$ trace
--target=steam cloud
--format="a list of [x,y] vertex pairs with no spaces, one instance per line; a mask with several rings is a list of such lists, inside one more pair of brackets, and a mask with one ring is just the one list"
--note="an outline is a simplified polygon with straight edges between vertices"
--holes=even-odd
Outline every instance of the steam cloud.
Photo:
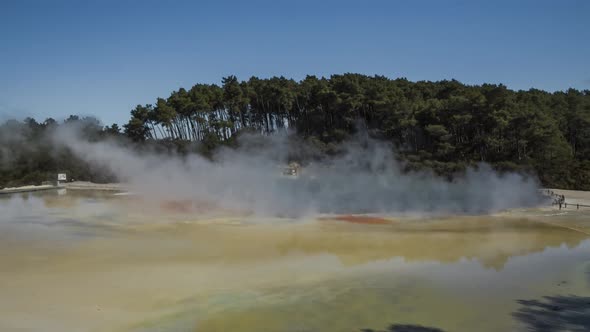
[[287,164],[287,158],[297,149],[306,148],[301,144],[293,145],[285,134],[266,137],[247,136],[242,138],[242,147],[238,149],[223,149],[217,153],[212,161],[195,154],[185,156],[139,153],[117,141],[93,143],[82,140],[76,130],[62,128],[53,137],[54,141],[68,147],[78,156],[89,163],[109,169],[135,193],[156,200],[182,200],[194,202],[208,202],[225,209],[234,209],[266,216],[301,216],[314,213],[420,213],[424,214],[481,213],[537,204],[540,200],[536,179],[515,173],[499,174],[486,165],[467,171],[465,175],[450,182],[426,172],[404,173],[389,145],[369,140],[357,140],[348,144],[346,153],[321,163],[312,163],[304,168],[297,179],[282,177],[280,166]]

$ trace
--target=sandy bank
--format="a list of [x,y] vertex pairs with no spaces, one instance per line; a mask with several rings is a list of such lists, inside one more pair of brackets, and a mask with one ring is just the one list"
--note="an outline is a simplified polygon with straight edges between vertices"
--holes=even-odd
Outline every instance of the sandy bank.
[[590,205],[590,191],[581,191],[571,190],[555,189],[550,188],[547,190],[552,190],[555,194],[560,195],[565,195],[565,201],[569,204],[577,204]]
[[36,186],[34,185],[28,185],[30,186],[12,187],[5,188],[0,190],[0,194],[8,194],[26,192],[45,190],[55,189],[59,187],[57,187],[52,185],[40,185]]
[[70,182],[64,184],[65,189],[78,190],[99,190],[116,191],[120,191],[125,190],[124,184],[116,183],[109,183],[101,184],[85,181],[76,181]]
[[28,192],[64,188],[72,190],[91,190],[114,191],[124,191],[126,188],[122,184],[118,183],[110,183],[102,184],[85,181],[76,181],[72,182],[65,183],[59,186],[51,185],[32,185],[16,187],[11,187],[0,189],[0,194],[8,194]]

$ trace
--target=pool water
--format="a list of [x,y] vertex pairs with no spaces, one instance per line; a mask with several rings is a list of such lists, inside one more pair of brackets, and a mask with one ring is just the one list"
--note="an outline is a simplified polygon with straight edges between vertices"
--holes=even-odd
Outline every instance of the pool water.
[[403,217],[378,216],[379,222],[363,222],[363,216],[312,216],[300,220],[219,213],[203,215],[184,210],[172,211],[134,197],[116,196],[105,192],[72,191],[23,194],[0,198],[0,331],[362,331],[585,331],[590,329],[590,215],[582,210],[560,215],[549,209],[533,209],[488,216]]

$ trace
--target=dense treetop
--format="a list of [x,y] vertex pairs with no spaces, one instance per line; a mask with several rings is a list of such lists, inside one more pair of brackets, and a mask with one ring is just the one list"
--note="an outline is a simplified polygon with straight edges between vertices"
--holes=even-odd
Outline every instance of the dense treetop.
[[[502,85],[469,86],[454,80],[434,82],[411,82],[407,80],[356,74],[345,74],[322,78],[308,76],[300,81],[279,77],[264,79],[253,77],[246,81],[240,81],[234,76],[223,78],[221,85],[198,84],[187,90],[183,88],[173,92],[168,98],[157,98],[154,104],[140,105],[134,108],[122,135],[116,125],[102,128],[95,120],[72,117],[65,121],[84,121],[97,140],[111,136],[125,136],[138,146],[155,145],[172,147],[185,152],[192,149],[207,156],[219,145],[234,145],[238,134],[245,131],[266,135],[288,129],[326,155],[338,153],[340,146],[361,129],[373,137],[390,142],[406,165],[406,170],[431,169],[438,174],[450,177],[468,167],[484,161],[500,171],[523,171],[535,173],[545,186],[590,190],[590,91],[571,90],[551,93],[539,90],[513,91]],[[65,150],[54,154],[56,149],[38,141],[39,133],[59,124],[49,119],[40,124],[31,118],[22,122],[8,121],[0,127],[1,158],[0,185],[38,181],[60,170],[67,170],[82,178],[99,181],[104,180],[87,165],[83,167]],[[21,133],[19,141],[10,141],[15,129]]]

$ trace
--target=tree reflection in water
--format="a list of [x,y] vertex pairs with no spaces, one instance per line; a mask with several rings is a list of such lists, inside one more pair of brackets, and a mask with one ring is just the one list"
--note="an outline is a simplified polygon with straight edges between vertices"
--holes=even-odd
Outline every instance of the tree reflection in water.
[[590,297],[571,296],[546,296],[541,300],[521,300],[517,301],[523,306],[513,314],[514,317],[525,324],[529,331],[538,332],[538,331],[549,332],[567,331],[572,332],[585,332],[590,331]]
[[400,324],[394,324],[390,326],[390,327],[383,331],[379,331],[371,329],[362,329],[361,332],[445,332],[442,330],[437,328],[421,326],[422,325]]

